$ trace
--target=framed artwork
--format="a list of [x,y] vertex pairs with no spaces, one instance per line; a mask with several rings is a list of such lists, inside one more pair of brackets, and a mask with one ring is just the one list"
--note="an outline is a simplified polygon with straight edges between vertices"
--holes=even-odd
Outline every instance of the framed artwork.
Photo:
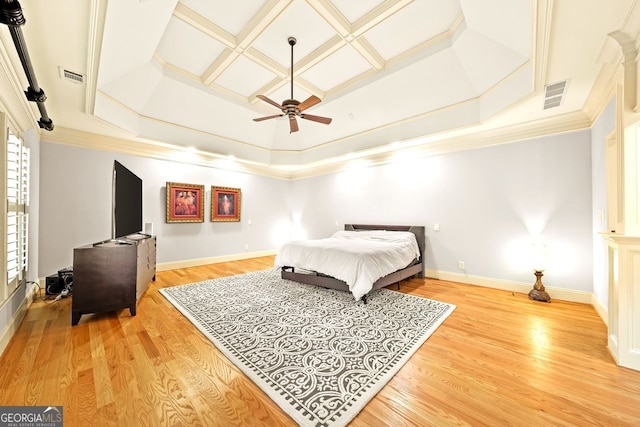
[[240,222],[241,200],[241,190],[237,188],[211,186],[211,221],[225,221],[229,222],[233,221]]
[[179,183],[167,182],[166,187],[167,202],[166,209],[166,223],[193,222],[204,222],[204,197],[205,199],[204,185],[200,185]]

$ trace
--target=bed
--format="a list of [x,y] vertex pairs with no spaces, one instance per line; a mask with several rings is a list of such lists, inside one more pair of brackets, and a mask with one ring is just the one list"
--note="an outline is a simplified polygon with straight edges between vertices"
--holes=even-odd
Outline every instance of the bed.
[[397,283],[413,276],[424,277],[425,226],[374,225],[346,224],[344,230],[336,232],[330,238],[289,242],[282,246],[276,255],[275,266],[280,267],[282,278],[327,288],[350,291],[356,300],[363,300],[366,304],[366,297],[371,291]]

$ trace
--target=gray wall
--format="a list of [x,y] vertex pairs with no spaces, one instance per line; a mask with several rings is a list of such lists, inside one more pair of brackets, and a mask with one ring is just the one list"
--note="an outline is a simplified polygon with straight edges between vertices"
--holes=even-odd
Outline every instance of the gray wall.
[[[40,252],[39,275],[44,276],[72,263],[72,247],[110,237],[111,218],[111,169],[115,158],[144,180],[144,222],[153,222],[158,241],[158,262],[169,262],[243,253],[247,243],[250,251],[276,250],[289,236],[315,238],[326,237],[345,223],[425,224],[427,228],[427,269],[499,279],[534,283],[527,252],[534,237],[539,234],[548,244],[549,259],[545,285],[593,292],[591,161],[591,132],[587,130],[451,154],[421,158],[409,157],[387,165],[356,168],[349,171],[291,182],[183,164],[46,143],[41,145],[40,208]],[[212,223],[207,220],[197,224],[165,224],[165,186],[166,180],[207,185],[207,207],[209,207],[209,185],[239,187],[243,190],[242,223]],[[465,271],[458,270],[458,261],[465,261]],[[433,231],[433,223],[440,223],[440,232]]]
[[[336,174],[292,182],[295,203],[291,212],[302,218],[300,228],[311,238],[326,236],[335,229],[335,222],[415,224],[428,226],[426,260],[428,269],[523,282],[534,282],[528,255],[531,241],[538,235],[548,244],[548,260],[544,283],[549,286],[592,292],[591,148],[590,130],[564,134],[434,157],[405,159],[392,164],[351,170]],[[464,261],[466,270],[458,270],[458,261]],[[434,222],[440,225],[440,232],[433,231]]]
[[[158,262],[161,263],[271,250],[282,244],[283,233],[278,233],[289,220],[286,198],[289,183],[282,180],[179,163],[80,148],[43,142],[41,146],[40,167],[40,220],[39,227],[40,257],[38,267],[39,276],[44,277],[72,264],[73,247],[111,238],[112,182],[113,163],[116,159],[143,180],[143,223],[151,222],[158,239]],[[175,182],[205,185],[206,198],[204,223],[166,223],[166,182]],[[242,192],[241,222],[213,223],[209,221],[210,185],[240,188]],[[247,225],[250,218],[252,225]]]

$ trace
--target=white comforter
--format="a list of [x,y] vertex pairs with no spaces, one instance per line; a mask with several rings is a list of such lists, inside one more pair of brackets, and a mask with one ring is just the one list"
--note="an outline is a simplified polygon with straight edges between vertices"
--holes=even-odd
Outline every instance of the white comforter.
[[338,231],[329,238],[314,240],[293,241],[283,245],[276,256],[275,267],[287,266],[322,273],[336,278],[345,281],[356,300],[367,294],[378,279],[407,266],[415,259],[419,259],[420,255],[419,248],[414,234],[410,232],[396,231],[374,230],[370,231]]

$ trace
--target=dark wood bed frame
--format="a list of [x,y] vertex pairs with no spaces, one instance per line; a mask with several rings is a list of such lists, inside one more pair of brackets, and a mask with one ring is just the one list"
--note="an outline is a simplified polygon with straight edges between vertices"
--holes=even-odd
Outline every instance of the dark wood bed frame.
[[[392,231],[408,231],[414,233],[420,250],[420,259],[414,263],[405,268],[392,273],[379,279],[373,284],[371,291],[397,283],[399,288],[400,282],[404,279],[417,276],[424,279],[424,273],[425,267],[424,263],[425,237],[425,226],[374,225],[352,224],[345,224],[345,231],[383,230]],[[294,267],[283,266],[281,269],[281,278],[313,285],[340,290],[349,291],[348,285],[343,281],[319,272],[296,272]],[[362,300],[366,303],[366,294]]]

